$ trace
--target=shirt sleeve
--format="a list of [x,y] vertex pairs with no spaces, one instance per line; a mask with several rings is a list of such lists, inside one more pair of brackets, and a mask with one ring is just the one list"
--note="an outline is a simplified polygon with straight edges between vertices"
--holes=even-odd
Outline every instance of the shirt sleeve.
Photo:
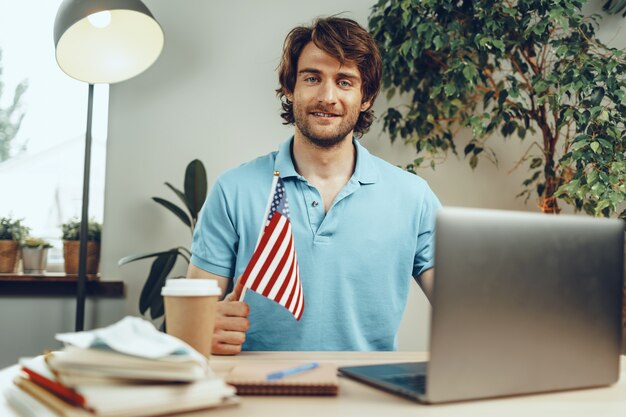
[[194,230],[191,249],[192,253],[191,262],[194,266],[211,273],[229,278],[234,277],[237,250],[239,238],[236,228],[229,210],[228,202],[223,188],[219,179],[208,195],[199,215],[198,221]]
[[436,212],[442,205],[430,188],[426,186],[427,187],[420,210],[419,227],[417,242],[414,259],[413,276],[417,277],[423,272],[433,267],[434,263],[435,230]]

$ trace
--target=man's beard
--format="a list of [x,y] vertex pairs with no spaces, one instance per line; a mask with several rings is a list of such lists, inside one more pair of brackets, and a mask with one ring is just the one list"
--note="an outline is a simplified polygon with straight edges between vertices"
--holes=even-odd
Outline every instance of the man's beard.
[[[355,127],[360,113],[357,109],[351,113],[344,114],[342,120],[338,126],[330,131],[326,131],[315,133],[314,130],[317,127],[312,125],[309,118],[311,112],[316,111],[330,113],[334,112],[321,106],[310,109],[305,108],[301,108],[294,103],[293,109],[295,124],[306,140],[315,146],[328,149],[338,145],[345,140]],[[319,126],[318,130],[325,130],[323,126]]]

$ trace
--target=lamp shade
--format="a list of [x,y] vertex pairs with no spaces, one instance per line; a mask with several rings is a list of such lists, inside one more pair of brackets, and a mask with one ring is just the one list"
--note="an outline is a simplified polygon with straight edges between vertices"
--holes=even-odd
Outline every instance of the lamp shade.
[[65,0],[59,8],[54,25],[54,37],[57,63],[63,71],[71,77],[90,84],[101,83],[115,83],[129,79],[143,72],[153,64],[160,54],[164,43],[163,31],[146,6],[139,0]]

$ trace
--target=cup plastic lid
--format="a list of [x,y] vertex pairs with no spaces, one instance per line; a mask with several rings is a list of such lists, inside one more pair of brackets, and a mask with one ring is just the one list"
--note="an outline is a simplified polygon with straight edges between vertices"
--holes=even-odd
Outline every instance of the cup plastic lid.
[[207,279],[185,278],[183,279],[167,279],[165,285],[161,290],[161,295],[166,296],[217,296],[221,295],[221,290],[215,279]]

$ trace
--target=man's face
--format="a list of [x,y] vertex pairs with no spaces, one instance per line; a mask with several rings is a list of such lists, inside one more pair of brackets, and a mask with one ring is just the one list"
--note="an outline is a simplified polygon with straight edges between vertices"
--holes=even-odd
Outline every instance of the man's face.
[[314,43],[310,42],[303,49],[297,63],[297,76],[293,94],[286,96],[293,102],[293,110],[296,128],[309,142],[319,147],[328,148],[335,146],[351,135],[360,113],[369,108],[370,102],[362,102],[362,80],[357,65],[351,61],[346,61],[343,65],[330,55],[318,48]]

